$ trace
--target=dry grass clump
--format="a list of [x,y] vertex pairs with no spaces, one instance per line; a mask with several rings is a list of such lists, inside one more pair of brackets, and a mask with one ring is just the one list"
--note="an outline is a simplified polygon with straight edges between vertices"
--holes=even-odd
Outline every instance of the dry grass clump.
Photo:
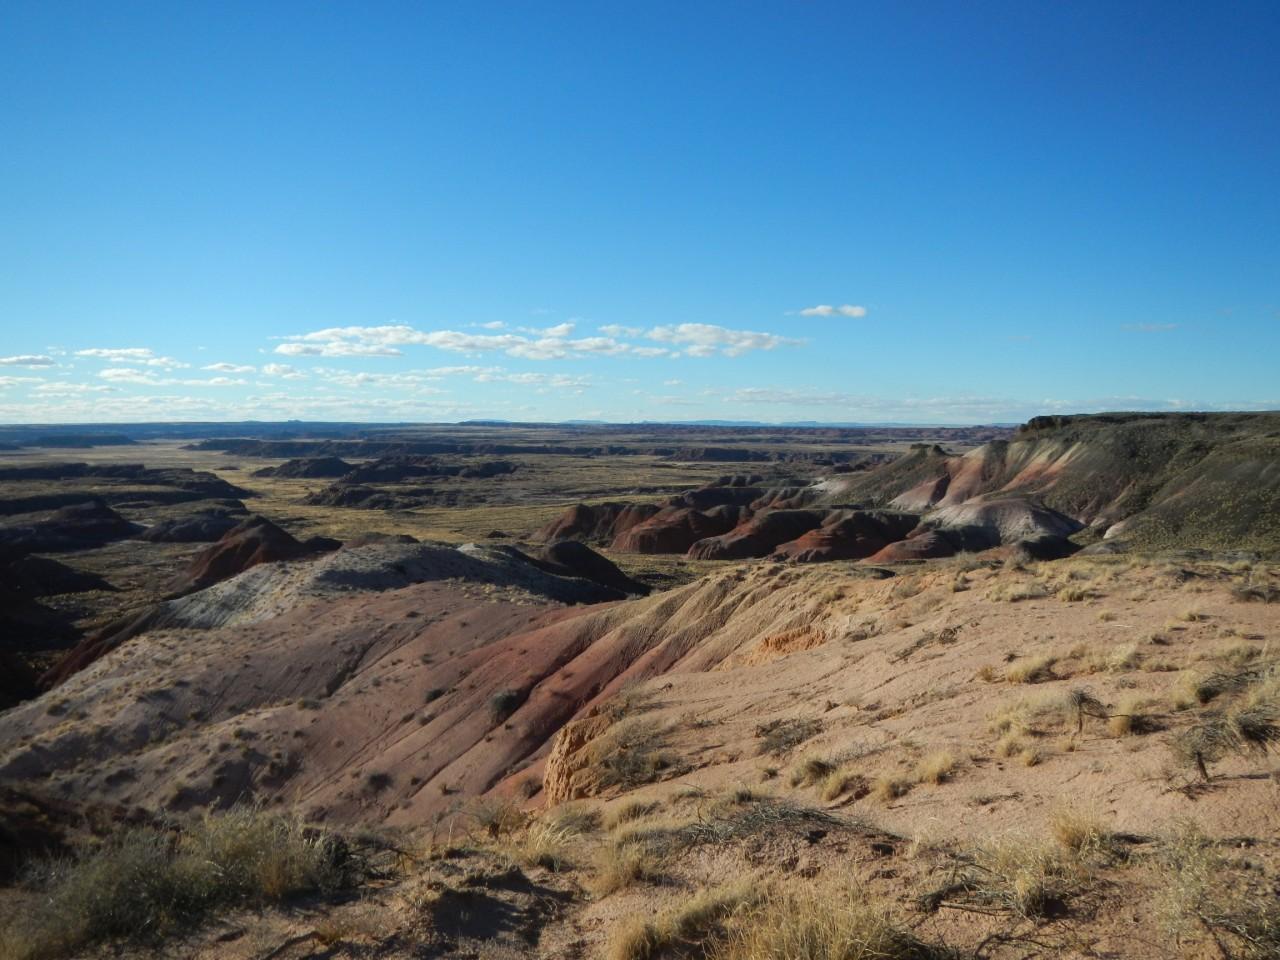
[[1194,941],[1207,933],[1219,955],[1257,960],[1271,960],[1280,955],[1280,904],[1262,878],[1233,871],[1211,841],[1192,824],[1185,824],[1161,845],[1158,855],[1162,881],[1157,891],[1156,908],[1161,924],[1179,949],[1188,940]]
[[1080,602],[1091,598],[1093,592],[1086,588],[1078,585],[1068,584],[1058,589],[1056,596],[1060,600],[1067,602]]
[[1023,838],[1008,838],[979,847],[964,880],[979,900],[1029,919],[1037,919],[1048,915],[1078,887],[1080,879],[1076,864],[1060,853],[1055,847]]
[[660,804],[653,801],[645,801],[632,799],[612,808],[608,812],[604,821],[606,829],[614,831],[621,825],[641,819],[655,812],[660,809]]
[[646,960],[679,951],[691,955],[702,955],[725,934],[725,922],[735,912],[745,908],[753,901],[753,894],[749,883],[739,883],[700,892],[676,907],[671,908],[652,920],[646,920],[637,916],[624,921],[615,931],[608,948],[608,960]]
[[726,935],[707,952],[711,960],[949,960],[960,955],[954,951],[921,940],[895,920],[886,908],[869,900],[865,892],[845,881],[829,881],[817,884],[774,888],[755,904],[738,911],[728,918]]
[[1018,756],[1021,763],[1027,767],[1031,767],[1038,766],[1045,758],[1045,754],[1040,748],[1033,746],[1027,746],[1021,750]]
[[930,753],[919,761],[914,769],[914,777],[918,782],[939,785],[951,779],[955,774],[958,764],[954,755],[948,751],[943,750]]
[[784,719],[772,721],[757,728],[754,735],[762,741],[760,749],[761,754],[780,756],[790,751],[795,747],[817,735],[821,730],[821,724],[816,719]]
[[1095,653],[1086,660],[1085,667],[1090,672],[1102,672],[1117,673],[1136,669],[1142,661],[1142,654],[1136,642],[1121,645],[1101,653]]
[[774,835],[785,834],[806,835],[815,828],[828,829],[851,825],[850,821],[820,809],[769,796],[760,796],[744,791],[723,796],[701,806],[695,819],[657,821],[648,820],[624,826],[615,833],[613,842],[618,845],[635,844],[648,850],[660,858],[680,853],[694,846],[728,843],[764,834]]
[[1023,581],[1008,583],[998,583],[988,592],[987,599],[996,601],[1015,602],[1045,598],[1051,595],[1046,585],[1039,580],[1033,581]]
[[1037,696],[1025,696],[1002,705],[989,717],[991,731],[997,734],[1016,733],[1033,735],[1042,732],[1041,727],[1048,725],[1061,725],[1068,716],[1075,718],[1075,709],[1069,702],[1068,698],[1058,693],[1045,693]]
[[909,793],[913,785],[911,780],[890,775],[885,775],[877,778],[872,787],[872,791],[878,800],[884,803],[888,803]]
[[1110,835],[1097,815],[1073,807],[1061,807],[1051,813],[1049,821],[1050,834],[1066,849],[1077,855],[1100,849],[1106,845]]
[[1053,668],[1057,661],[1056,657],[1048,655],[1020,661],[1016,661],[1007,668],[1005,676],[1007,681],[1011,683],[1036,683],[1054,679]]
[[642,882],[651,882],[659,878],[659,860],[648,850],[636,844],[606,844],[597,850],[594,857],[594,874],[590,885],[594,894],[603,897]]
[[574,835],[570,830],[550,822],[533,822],[511,841],[506,849],[513,860],[525,867],[541,867],[553,872],[561,872],[571,863],[570,848]]
[[1149,733],[1153,728],[1153,722],[1146,712],[1155,702],[1148,698],[1133,696],[1122,699],[1113,713],[1108,716],[1107,725],[1109,732],[1114,736],[1119,737]]
[[871,787],[865,777],[860,774],[847,770],[837,769],[828,775],[823,781],[821,795],[824,801],[830,802],[847,793],[855,800],[866,796],[871,791]]
[[803,759],[792,772],[790,782],[793,787],[804,786],[822,782],[837,769],[836,764],[823,758],[811,756]]
[[568,803],[555,808],[543,817],[544,821],[569,835],[580,836],[596,832],[601,826],[601,817],[598,811],[578,804]]
[[1025,741],[1017,734],[1013,732],[1007,732],[997,743],[995,749],[997,756],[1004,758],[1008,758],[1019,754],[1026,746]]
[[299,820],[268,814],[256,807],[248,807],[210,814],[178,831],[152,827],[134,827],[72,857],[33,864],[28,881],[42,893],[0,936],[0,953],[12,960],[32,960],[70,955],[91,944],[112,939],[157,940],[176,931],[189,929],[211,913],[234,906],[273,903],[300,893],[338,888],[350,879],[351,869],[344,846],[331,836],[305,827]]

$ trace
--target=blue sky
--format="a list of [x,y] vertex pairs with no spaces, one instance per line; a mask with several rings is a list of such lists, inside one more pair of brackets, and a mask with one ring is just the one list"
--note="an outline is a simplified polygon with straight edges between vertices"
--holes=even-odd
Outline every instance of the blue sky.
[[0,421],[290,418],[376,420],[538,419],[994,422],[1054,411],[1280,407],[1280,7],[1277,3],[612,3],[79,3],[9,0],[0,18]]

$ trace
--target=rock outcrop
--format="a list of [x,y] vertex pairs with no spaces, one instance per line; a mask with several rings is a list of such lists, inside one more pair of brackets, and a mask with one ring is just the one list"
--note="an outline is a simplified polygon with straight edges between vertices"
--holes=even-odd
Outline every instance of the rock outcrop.
[[767,556],[780,545],[791,541],[820,526],[824,518],[823,512],[800,510],[769,510],[755,515],[724,534],[703,539],[691,545],[687,552],[691,558],[709,560],[749,559]]
[[650,592],[649,587],[629,577],[614,563],[581,542],[573,540],[560,540],[544,545],[532,554],[533,559],[544,569],[562,576],[580,577],[631,595],[646,595]]
[[732,526],[732,518],[703,512],[687,507],[668,507],[660,510],[645,521],[634,526],[617,536],[613,543],[613,549],[622,552],[653,554],[684,553],[698,541],[727,532]]
[[195,557],[189,567],[174,583],[172,593],[179,595],[200,590],[239,574],[259,564],[296,559],[312,554],[311,550],[275,524],[261,516],[254,516],[231,528],[216,542]]

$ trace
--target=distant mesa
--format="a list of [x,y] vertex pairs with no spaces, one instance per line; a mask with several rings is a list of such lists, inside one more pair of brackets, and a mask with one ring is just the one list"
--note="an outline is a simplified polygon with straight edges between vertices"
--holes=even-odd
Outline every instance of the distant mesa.
[[303,478],[335,478],[343,476],[355,469],[353,465],[337,457],[328,457],[300,458],[291,459],[275,467],[266,467],[253,472],[252,476],[259,477]]

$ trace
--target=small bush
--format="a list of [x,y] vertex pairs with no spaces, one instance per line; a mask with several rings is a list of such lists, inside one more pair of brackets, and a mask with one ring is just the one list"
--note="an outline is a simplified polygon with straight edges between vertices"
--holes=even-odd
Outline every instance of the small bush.
[[674,758],[661,748],[663,733],[657,723],[641,718],[620,721],[611,730],[592,745],[592,755],[599,770],[601,785],[605,787],[615,786],[631,788],[656,781],[663,773],[672,769],[675,764]]
[[176,832],[153,827],[132,828],[114,836],[100,846],[70,858],[34,864],[30,876],[43,895],[0,936],[5,955],[16,960],[64,957],[96,942],[112,939],[154,940],[195,925],[211,912],[240,905],[261,905],[306,892],[336,888],[349,879],[344,847],[331,836],[305,828],[299,821],[268,814],[250,806],[209,815]]
[[1270,603],[1280,601],[1280,588],[1270,584],[1258,583],[1247,583],[1233,586],[1231,594],[1235,600],[1242,602],[1253,602]]
[[495,692],[489,699],[488,704],[491,718],[496,723],[505,722],[524,702],[527,695],[524,691],[507,688]]
[[468,813],[477,826],[491,839],[496,839],[517,829],[525,822],[525,816],[512,802],[499,798],[481,798],[474,802]]
[[785,719],[773,721],[756,729],[756,737],[762,740],[760,751],[763,755],[781,756],[800,744],[817,735],[821,730],[821,724],[815,719]]

